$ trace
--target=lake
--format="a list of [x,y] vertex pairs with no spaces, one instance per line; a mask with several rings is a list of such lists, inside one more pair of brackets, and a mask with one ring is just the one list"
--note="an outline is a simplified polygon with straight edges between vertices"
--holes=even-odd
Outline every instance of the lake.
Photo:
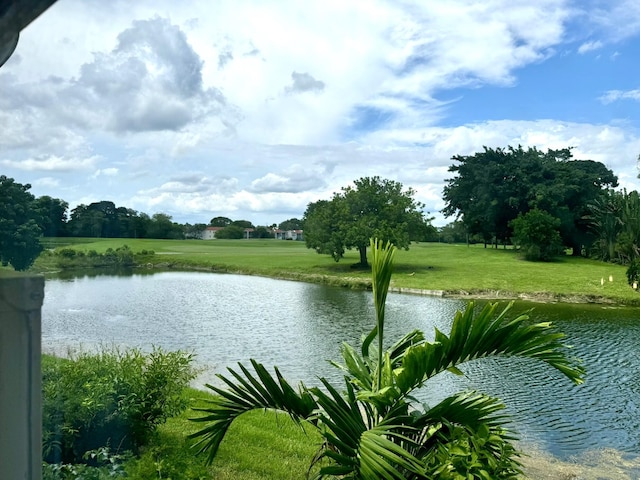
[[[217,382],[214,374],[254,358],[268,367],[277,365],[288,380],[316,384],[318,375],[339,381],[340,372],[328,364],[327,360],[340,360],[339,347],[344,340],[356,346],[373,325],[374,313],[371,293],[313,284],[237,275],[189,272],[166,272],[149,274],[108,275],[47,279],[43,309],[42,345],[45,352],[65,355],[69,351],[92,350],[104,345],[139,347],[148,350],[153,346],[190,351],[196,354],[197,365],[204,368],[198,384]],[[595,305],[554,305],[517,302],[513,312],[521,312],[533,307],[532,319],[543,321],[550,320],[566,335],[576,357],[581,358],[587,371],[586,384],[577,387],[550,368],[535,362],[516,359],[480,360],[463,365],[464,378],[446,373],[429,382],[421,398],[429,404],[462,389],[476,389],[503,399],[513,419],[513,425],[522,441],[564,459],[595,449],[612,448],[633,456],[640,454],[640,324],[638,309]],[[432,339],[434,326],[447,333],[454,313],[467,305],[463,300],[395,294],[388,294],[385,337],[390,342],[417,327]]]

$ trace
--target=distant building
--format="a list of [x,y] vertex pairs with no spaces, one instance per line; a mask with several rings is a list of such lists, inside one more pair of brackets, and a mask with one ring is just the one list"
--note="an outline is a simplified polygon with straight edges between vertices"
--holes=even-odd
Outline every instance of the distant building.
[[[216,233],[225,228],[226,227],[220,227],[208,226],[202,233],[201,238],[204,240],[209,240],[216,239]],[[251,228],[245,228],[243,238],[247,239],[254,238],[255,229]]]
[[202,233],[202,239],[207,240],[215,239],[216,237],[216,233],[224,228],[225,227],[218,227],[208,226]]
[[303,235],[303,230],[283,230],[277,229],[273,231],[274,233],[274,238],[281,240],[295,240],[300,241],[304,240]]

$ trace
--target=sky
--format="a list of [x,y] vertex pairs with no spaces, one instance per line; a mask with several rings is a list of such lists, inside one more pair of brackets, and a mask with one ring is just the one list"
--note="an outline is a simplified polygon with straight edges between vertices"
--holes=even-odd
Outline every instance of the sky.
[[22,32],[17,49],[0,71],[0,173],[32,186],[34,196],[47,195],[67,201],[71,208],[104,199],[149,214],[168,213],[176,222],[205,223],[218,215],[266,226],[302,216],[308,204],[331,196],[361,177],[381,176],[411,187],[439,227],[455,219],[442,217],[442,193],[454,155],[472,155],[486,147],[529,146],[541,149],[572,147],[574,158],[601,161],[618,176],[621,189],[640,190],[637,159],[640,152],[640,3],[636,0],[430,0],[252,0],[189,1],[161,0],[59,0]]

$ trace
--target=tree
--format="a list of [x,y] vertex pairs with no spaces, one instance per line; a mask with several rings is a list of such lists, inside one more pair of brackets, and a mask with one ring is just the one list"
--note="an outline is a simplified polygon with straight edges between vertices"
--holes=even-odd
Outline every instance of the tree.
[[256,238],[260,238],[262,239],[267,238],[271,238],[274,236],[273,235],[270,229],[264,226],[258,226],[253,233],[253,237]]
[[559,231],[564,244],[572,248],[574,256],[582,253],[582,246],[589,243],[589,229],[584,219],[588,204],[595,200],[606,188],[617,186],[617,177],[601,163],[588,160],[572,160],[571,148],[542,152],[534,147],[526,150],[519,146],[493,149],[484,147],[484,151],[470,156],[453,156],[455,163],[448,169],[457,175],[446,182],[443,197],[446,203],[443,214],[461,219],[470,234],[479,234],[487,241],[492,238],[506,245],[513,233],[511,223],[517,216],[535,208],[546,211],[560,220]]
[[232,225],[240,227],[244,229],[253,228],[254,228],[253,224],[250,221],[246,220],[235,220],[230,223],[230,225]]
[[0,179],[0,262],[5,266],[10,264],[15,270],[26,270],[31,266],[42,250],[40,239],[42,232],[40,225],[43,221],[36,204],[35,198],[29,191],[32,185],[16,183],[12,177],[11,179],[1,174]]
[[147,229],[147,238],[166,239],[180,239],[184,238],[184,234],[182,226],[172,221],[172,217],[170,215],[162,213],[157,213],[152,216]]
[[35,199],[35,207],[38,211],[42,220],[40,226],[43,232],[43,236],[48,237],[55,237],[66,236],[67,232],[67,213],[69,205],[66,201],[48,196],[43,196]]
[[303,230],[303,221],[297,218],[292,218],[283,222],[278,225],[278,229],[286,231],[293,230]]
[[340,193],[335,193],[331,202],[321,201],[309,204],[303,219],[306,245],[320,253],[331,254],[337,262],[344,254],[345,249],[357,248],[360,258],[359,266],[368,266],[366,251],[370,238],[379,238],[393,243],[400,248],[408,249],[411,241],[419,235],[430,222],[424,218],[422,211],[423,205],[414,199],[415,191],[410,188],[404,191],[401,183],[376,177],[366,177],[355,181],[354,186],[344,187]]
[[225,227],[231,224],[232,220],[226,217],[224,217],[218,216],[211,219],[210,224],[211,226],[218,227]]
[[194,420],[206,425],[191,436],[198,439],[199,452],[208,454],[208,463],[212,462],[226,433],[234,420],[249,411],[271,409],[287,413],[296,421],[306,420],[319,431],[323,441],[316,456],[317,466],[314,478],[386,479],[475,478],[496,479],[515,478],[519,471],[516,450],[510,442],[511,436],[502,425],[505,417],[497,413],[504,407],[499,400],[476,392],[455,394],[431,407],[417,402],[414,393],[436,375],[445,371],[461,374],[460,367],[464,362],[493,357],[521,357],[541,361],[558,370],[576,384],[582,383],[583,370],[566,356],[561,334],[554,331],[548,322],[531,324],[525,314],[511,318],[509,306],[497,314],[498,304],[489,304],[477,312],[471,302],[465,311],[455,314],[449,337],[436,329],[434,342],[427,341],[422,332],[415,329],[384,350],[385,303],[391,277],[395,247],[372,241],[372,278],[375,324],[358,351],[347,343],[342,346],[343,365],[333,364],[343,370],[346,389],[336,387],[321,376],[322,387],[308,387],[301,383],[296,391],[283,377],[276,366],[272,375],[261,363],[251,359],[252,370],[239,363],[240,371],[229,369],[231,376],[217,375],[226,388],[207,385],[216,395],[208,407],[196,409],[205,415]]
[[611,189],[589,205],[589,212],[585,219],[595,236],[593,247],[596,256],[600,259],[606,261],[615,261],[625,264],[631,263],[640,256],[640,196],[637,191],[627,192],[626,190],[618,191]]
[[234,225],[230,225],[218,231],[215,235],[217,239],[240,239],[244,238],[245,234],[245,230],[242,226]]
[[515,243],[524,255],[525,259],[533,261],[549,261],[563,253],[562,242],[558,229],[561,222],[550,214],[536,208],[523,215],[521,214],[511,222],[514,232],[514,237]]
[[113,202],[104,200],[99,202],[94,202],[88,205],[81,204],[72,210],[69,222],[69,230],[73,236],[107,238],[116,238],[120,237],[120,223],[118,215],[118,210]]
[[206,229],[207,225],[203,223],[197,223],[193,225],[187,223],[184,227],[184,234],[185,238],[196,239],[201,239],[203,231]]

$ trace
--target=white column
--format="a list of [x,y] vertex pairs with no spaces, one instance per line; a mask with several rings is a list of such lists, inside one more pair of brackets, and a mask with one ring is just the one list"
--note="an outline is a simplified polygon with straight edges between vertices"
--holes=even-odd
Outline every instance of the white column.
[[44,297],[44,277],[15,274],[7,275],[3,273],[0,277],[0,478],[20,480],[40,480],[42,476],[42,409],[41,386],[41,308]]

